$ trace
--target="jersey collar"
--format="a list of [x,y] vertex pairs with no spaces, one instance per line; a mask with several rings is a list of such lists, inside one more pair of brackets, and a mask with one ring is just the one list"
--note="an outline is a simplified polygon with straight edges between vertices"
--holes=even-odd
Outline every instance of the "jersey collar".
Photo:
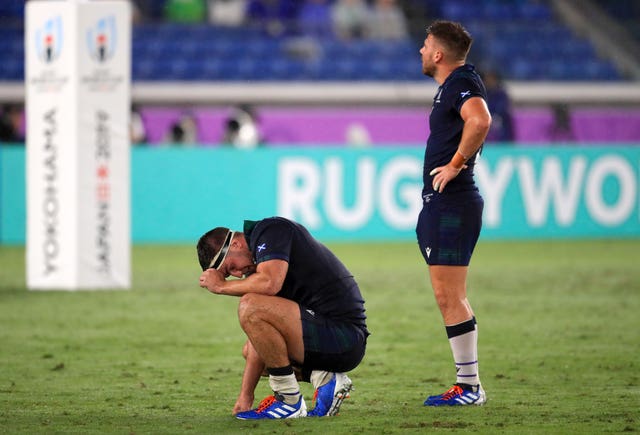
[[244,220],[243,230],[244,234],[248,237],[250,237],[250,235],[253,230],[259,221]]

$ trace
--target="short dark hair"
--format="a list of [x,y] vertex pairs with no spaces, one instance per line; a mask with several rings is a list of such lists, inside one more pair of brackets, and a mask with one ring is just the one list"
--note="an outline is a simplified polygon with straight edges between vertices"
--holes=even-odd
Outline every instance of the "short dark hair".
[[464,60],[468,54],[473,40],[470,34],[460,23],[451,21],[437,20],[432,23],[427,29],[427,35],[431,35],[446,47],[457,60]]
[[209,268],[211,262],[223,245],[226,237],[230,230],[224,227],[216,227],[203,235],[198,241],[197,246],[198,261],[203,271]]

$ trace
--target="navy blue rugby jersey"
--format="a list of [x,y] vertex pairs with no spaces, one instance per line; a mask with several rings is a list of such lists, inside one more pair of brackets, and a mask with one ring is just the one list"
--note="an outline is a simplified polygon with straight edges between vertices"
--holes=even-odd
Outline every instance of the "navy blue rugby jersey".
[[[434,100],[429,118],[430,133],[425,151],[423,171],[423,195],[434,192],[430,173],[434,168],[444,166],[449,163],[458,148],[462,133],[464,123],[460,115],[460,110],[464,102],[473,97],[481,97],[486,101],[486,89],[479,75],[472,64],[466,64],[453,71],[439,88]],[[463,170],[445,186],[443,193],[454,193],[462,191],[477,190],[473,177],[476,154],[466,162],[468,168]]]
[[250,249],[253,254],[256,264],[273,259],[279,259],[289,262],[287,275],[278,296],[294,301],[306,308],[330,318],[351,323],[360,327],[366,332],[366,320],[364,302],[358,286],[353,276],[344,265],[328,248],[312,237],[306,228],[296,222],[280,217],[270,217],[257,222],[245,221],[244,232]]

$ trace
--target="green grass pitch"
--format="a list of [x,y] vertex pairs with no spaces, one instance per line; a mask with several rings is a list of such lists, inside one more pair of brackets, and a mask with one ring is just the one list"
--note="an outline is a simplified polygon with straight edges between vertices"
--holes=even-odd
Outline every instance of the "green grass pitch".
[[[243,362],[240,351],[245,339],[236,319],[237,298],[212,295],[197,286],[199,272],[193,246],[134,246],[132,291],[35,292],[25,290],[24,248],[0,246],[0,432],[11,434],[57,433],[64,434],[337,433],[611,433],[640,432],[640,240],[596,241],[480,242],[471,265],[469,296],[479,322],[480,374],[490,401],[483,407],[432,409],[421,405],[426,395],[442,392],[454,379],[454,369],[442,322],[431,293],[426,268],[414,243],[329,244],[357,277],[365,297],[371,333],[365,361],[350,374],[356,387],[336,418],[254,422],[236,421],[230,414],[240,383]],[[269,393],[268,383],[262,380],[256,393],[256,402]],[[308,404],[312,406],[311,387],[302,385]]]

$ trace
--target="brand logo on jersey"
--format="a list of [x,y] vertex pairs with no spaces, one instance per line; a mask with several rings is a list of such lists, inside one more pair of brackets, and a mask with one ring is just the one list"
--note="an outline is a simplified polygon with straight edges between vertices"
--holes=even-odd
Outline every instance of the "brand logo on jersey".
[[463,98],[467,97],[467,96],[471,95],[471,92],[469,91],[463,91],[465,92],[461,92],[460,97]]
[[306,309],[306,310],[310,315],[315,316],[315,312],[314,311],[310,309]]
[[428,258],[430,257],[431,249],[430,247],[426,247],[425,250],[426,254]]
[[441,102],[440,97],[441,97],[442,89],[439,89],[437,94],[436,95],[434,103],[436,103],[436,104]]
[[258,252],[262,252],[261,251],[266,249],[266,243],[264,243],[260,245],[257,248]]

